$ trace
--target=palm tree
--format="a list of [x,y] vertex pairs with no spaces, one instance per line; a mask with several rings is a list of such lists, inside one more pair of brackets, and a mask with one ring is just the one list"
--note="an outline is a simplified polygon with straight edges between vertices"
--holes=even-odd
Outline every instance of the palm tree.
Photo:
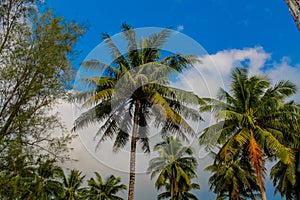
[[[59,173],[61,169],[60,167],[54,165],[52,161],[48,160],[47,161],[40,164],[38,168],[34,171],[31,177],[29,176],[23,178],[23,181],[25,181],[25,183],[24,187],[26,187],[27,191],[25,191],[22,195],[21,199],[40,200],[47,200],[51,199],[58,198],[62,195],[63,191],[62,185],[57,179]],[[27,182],[28,186],[26,186]]]
[[227,198],[230,200],[240,200],[249,198],[256,199],[254,192],[259,190],[256,180],[256,178],[253,174],[253,170],[251,166],[247,160],[243,158],[237,158],[237,155],[227,162],[221,161],[216,162],[205,169],[213,173],[209,180],[210,186],[210,190],[217,194],[217,199],[219,200]]
[[69,176],[67,177],[63,171],[62,169],[60,172],[60,176],[62,180],[62,184],[64,189],[64,194],[62,198],[62,200],[75,200],[79,199],[79,194],[82,189],[81,186],[85,177],[86,176],[81,174],[83,173],[77,170],[73,169],[70,172]]
[[[199,98],[191,92],[187,92],[176,88],[169,87],[169,77],[170,73],[179,72],[199,61],[197,56],[176,54],[162,58],[160,53],[163,45],[172,33],[169,29],[165,29],[158,33],[155,33],[137,42],[135,32],[130,26],[123,24],[123,29],[122,33],[126,39],[128,45],[128,51],[126,55],[122,55],[121,52],[108,34],[103,35],[104,41],[111,53],[113,60],[112,64],[108,65],[97,60],[92,60],[81,63],[86,69],[106,67],[105,76],[85,78],[84,80],[96,86],[96,91],[85,91],[78,94],[75,99],[80,102],[84,102],[82,106],[91,106],[88,111],[83,113],[76,119],[73,130],[83,127],[95,122],[105,122],[100,128],[97,135],[101,136],[98,145],[105,140],[115,138],[113,149],[116,151],[123,147],[130,141],[130,172],[128,198],[130,200],[134,200],[135,166],[137,142],[140,142],[142,150],[146,153],[150,151],[148,133],[148,119],[155,119],[156,125],[162,129],[161,133],[165,134],[170,131],[184,137],[186,133],[194,134],[194,130],[189,125],[186,120],[192,120],[196,121],[200,119],[199,112],[193,108],[199,104]],[[134,91],[128,95],[128,91]]]
[[300,185],[300,122],[300,109],[299,105],[290,104],[292,109],[290,110],[291,114],[287,117],[291,117],[289,119],[285,119],[286,123],[286,129],[285,138],[284,142],[286,146],[288,146],[293,149],[293,152],[295,156],[294,161],[290,164],[285,164],[280,160],[272,167],[270,175],[272,180],[275,187],[275,192],[279,192],[282,196],[289,200],[295,199],[300,200],[300,189],[299,191]]
[[[190,185],[184,186],[179,186],[179,188],[183,188],[178,192],[178,200],[198,200],[198,197],[189,191],[194,190],[198,190],[200,189],[200,185],[196,183],[191,183]],[[166,191],[159,194],[158,196],[158,200],[169,199],[171,198],[170,185],[171,184],[166,183],[165,187],[166,189]]]
[[248,77],[248,71],[245,67],[241,69],[237,68],[232,72],[231,94],[225,90],[221,89],[218,99],[207,99],[208,105],[202,107],[201,111],[216,111],[216,117],[219,121],[215,124],[205,129],[200,138],[200,143],[204,143],[209,144],[214,143],[222,146],[215,159],[227,162],[234,155],[238,153],[242,148],[242,155],[246,155],[255,171],[257,182],[260,188],[262,199],[266,200],[266,194],[264,185],[265,169],[265,161],[266,157],[271,157],[275,156],[280,159],[283,163],[288,164],[292,163],[293,158],[291,150],[282,143],[284,132],[281,127],[285,123],[282,117],[290,113],[284,109],[289,104],[284,101],[289,97],[296,92],[296,86],[288,81],[281,81],[273,87],[268,79],[264,77],[254,76]]
[[120,184],[122,179],[118,178],[117,178],[113,175],[109,176],[105,183],[104,181],[103,183],[101,175],[99,173],[95,172],[97,178],[95,181],[92,177],[88,182],[88,187],[86,197],[86,199],[93,200],[122,200],[124,199],[118,196],[117,197],[117,193],[128,188],[123,184]]
[[283,163],[279,161],[272,167],[271,172],[271,179],[273,179],[273,183],[275,187],[275,192],[279,192],[280,193],[282,197],[284,197],[288,200],[294,200],[292,199],[300,200],[300,190],[299,192],[300,184],[300,166],[299,162],[300,158],[300,152],[299,150],[297,151],[295,159],[293,163],[288,165]]
[[[148,169],[148,173],[151,173],[151,179],[157,176],[157,179],[155,183],[156,188],[159,189],[164,186],[170,196],[171,200],[179,199],[179,195],[195,186],[191,184],[191,179],[196,177],[196,172],[197,163],[196,159],[192,155],[193,153],[191,147],[187,147],[183,146],[179,139],[171,136],[162,142],[157,144],[154,149],[154,150],[159,152],[159,157],[154,158],[150,160]],[[165,197],[166,193],[160,196]]]

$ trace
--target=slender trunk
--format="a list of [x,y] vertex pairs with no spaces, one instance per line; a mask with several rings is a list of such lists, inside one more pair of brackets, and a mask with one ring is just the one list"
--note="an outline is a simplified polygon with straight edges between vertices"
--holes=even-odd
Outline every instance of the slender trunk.
[[173,169],[171,168],[170,184],[170,190],[171,196],[171,200],[175,200],[175,193],[174,195],[175,191],[175,182]]
[[178,188],[176,180],[176,171],[172,166],[171,170],[170,183],[171,188],[170,186],[171,199],[169,200],[177,200],[178,198]]
[[257,180],[261,194],[261,196],[262,200],[267,200],[266,196],[266,192],[264,182],[263,178],[264,180],[262,173],[263,173],[261,169],[256,169]]
[[138,99],[135,105],[134,117],[134,121],[132,133],[131,140],[131,145],[130,164],[130,174],[129,187],[128,196],[128,200],[134,200],[134,196],[135,178],[135,169],[136,151],[136,143],[138,127],[138,118],[140,107],[140,102]]

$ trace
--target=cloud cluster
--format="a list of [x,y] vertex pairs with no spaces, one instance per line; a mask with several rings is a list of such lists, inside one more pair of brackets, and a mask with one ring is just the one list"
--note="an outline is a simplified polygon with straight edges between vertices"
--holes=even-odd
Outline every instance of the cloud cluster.
[[227,88],[230,82],[230,75],[232,70],[236,67],[240,67],[246,65],[248,66],[251,74],[260,73],[265,64],[271,57],[270,53],[266,53],[262,47],[255,47],[253,48],[237,49],[233,49],[220,51],[214,54],[201,56],[200,59],[202,63],[195,65],[193,69],[186,71],[180,76],[180,80],[173,84],[177,85],[176,86],[184,89],[191,90],[201,97],[215,97],[220,87]]

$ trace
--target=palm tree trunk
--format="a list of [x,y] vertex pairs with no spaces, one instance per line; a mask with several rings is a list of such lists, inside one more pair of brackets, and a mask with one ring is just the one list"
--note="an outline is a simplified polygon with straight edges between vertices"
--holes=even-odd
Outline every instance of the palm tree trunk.
[[134,196],[135,178],[135,168],[136,152],[136,148],[138,125],[138,118],[140,107],[140,102],[141,101],[137,100],[135,106],[134,117],[134,121],[132,133],[131,140],[131,145],[130,164],[130,174],[129,187],[128,196],[128,200],[134,200]]
[[264,183],[262,173],[260,170],[259,172],[257,168],[256,170],[257,180],[261,195],[262,200],[267,200],[266,196],[266,192]]
[[266,192],[264,186],[262,189],[260,185],[261,197],[262,195],[262,200],[267,200],[266,196]]
[[177,191],[176,174],[175,170],[174,170],[172,166],[171,171],[170,185],[171,187],[170,186],[171,199],[169,200],[177,200],[178,197],[177,196],[178,192]]

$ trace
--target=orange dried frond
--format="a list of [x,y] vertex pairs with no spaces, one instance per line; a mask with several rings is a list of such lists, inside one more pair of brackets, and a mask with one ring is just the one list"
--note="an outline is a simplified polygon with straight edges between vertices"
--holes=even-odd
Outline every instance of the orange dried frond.
[[265,177],[264,173],[265,171],[263,155],[261,148],[253,136],[252,136],[249,142],[248,151],[251,163],[253,166],[255,170],[257,177],[258,182],[260,186],[264,185],[263,182],[264,177]]

